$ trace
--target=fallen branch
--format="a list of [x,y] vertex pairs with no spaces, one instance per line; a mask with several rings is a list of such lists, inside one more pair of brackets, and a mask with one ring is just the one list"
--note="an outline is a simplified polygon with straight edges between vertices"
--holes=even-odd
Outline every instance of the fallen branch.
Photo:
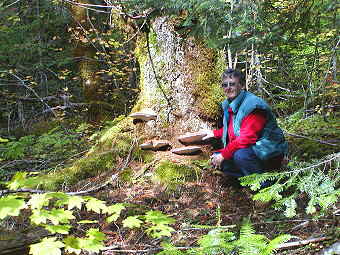
[[[156,247],[158,248],[153,248],[141,250],[130,250],[114,249],[106,249],[104,248],[105,251],[108,251],[118,253],[146,253],[160,251],[164,249],[160,247]],[[190,247],[176,247],[176,249],[181,250],[186,250],[194,248],[200,248],[198,247],[192,247],[188,246]]]
[[[284,249],[289,248],[306,245],[310,243],[320,242],[323,241],[332,239],[332,237],[320,237],[318,238],[312,238],[310,239],[293,242],[285,243],[278,246],[277,249]],[[103,251],[119,253],[146,253],[160,251],[164,249],[161,247],[157,247],[148,249],[138,250],[130,250],[116,249],[120,246],[110,246],[112,247],[107,247],[103,249]],[[190,249],[201,248],[196,246],[189,247],[191,246],[187,247],[176,247],[177,250],[186,250]]]
[[282,249],[294,247],[306,245],[310,243],[320,242],[323,241],[332,239],[332,237],[321,237],[317,238],[312,238],[305,240],[298,241],[294,242],[285,243],[278,246],[277,249]]
[[333,146],[340,147],[340,145],[339,144],[335,144],[324,141],[318,139],[314,139],[306,136],[296,134],[285,132],[287,131],[283,131],[288,135],[296,137],[303,138],[317,142],[324,144],[325,144]]
[[[89,193],[97,191],[104,187],[113,181],[117,180],[118,174],[116,174],[111,176],[111,179],[104,183],[96,187],[84,191],[72,192],[65,192],[65,194],[70,195],[80,195]],[[53,191],[48,191],[32,189],[18,189],[16,190],[0,190],[0,197],[6,195],[4,194],[23,193],[34,193],[36,194],[49,193]]]

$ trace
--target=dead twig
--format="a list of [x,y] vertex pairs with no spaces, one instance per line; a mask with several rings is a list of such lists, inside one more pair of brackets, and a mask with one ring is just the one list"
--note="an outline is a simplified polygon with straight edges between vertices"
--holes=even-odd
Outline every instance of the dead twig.
[[[158,248],[153,248],[141,250],[129,250],[113,249],[105,249],[105,251],[115,252],[116,253],[146,253],[160,251],[164,249],[160,247],[156,247]],[[189,247],[176,247],[176,249],[181,250],[186,250],[194,248],[200,248],[198,247],[193,247],[187,246]]]
[[333,146],[340,147],[340,145],[339,144],[335,144],[324,141],[318,139],[314,139],[306,136],[296,134],[290,133],[286,131],[284,131],[286,134],[292,136],[306,139],[310,140],[324,144],[325,144]]
[[[301,246],[306,245],[311,243],[320,242],[332,239],[332,237],[320,237],[318,238],[312,238],[305,240],[298,241],[286,243],[282,244],[277,247],[277,249],[284,249]],[[113,246],[109,247],[102,249],[107,252],[124,253],[146,253],[160,251],[164,249],[160,247],[151,248],[149,249],[137,250],[131,250],[133,249],[128,250],[116,249],[120,247],[118,246]],[[187,247],[176,247],[176,249],[181,250],[186,250],[190,249],[199,248],[200,247],[193,246],[189,246]]]
[[[116,175],[112,175],[110,179],[104,183],[100,185],[84,191],[70,192],[65,192],[65,194],[70,195],[81,195],[97,191],[104,187],[110,183],[116,180],[118,176],[118,174],[114,174]],[[0,190],[0,197],[6,195],[4,194],[23,193],[32,193],[39,194],[46,193],[50,193],[51,191],[38,190],[34,189],[18,189],[16,190]]]
[[292,242],[286,243],[279,245],[277,249],[283,249],[295,247],[306,245],[310,243],[320,242],[323,241],[332,239],[332,237],[320,237],[318,238],[312,238],[304,240]]

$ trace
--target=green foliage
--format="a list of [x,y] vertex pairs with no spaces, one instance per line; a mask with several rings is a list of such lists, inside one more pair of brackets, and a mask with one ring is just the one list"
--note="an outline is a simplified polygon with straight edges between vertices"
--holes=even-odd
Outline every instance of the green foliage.
[[22,209],[26,207],[24,200],[16,195],[8,195],[10,196],[0,198],[0,219],[3,219],[8,216],[18,216],[21,210]]
[[292,237],[289,235],[281,235],[270,241],[263,235],[255,234],[255,231],[249,221],[243,224],[240,230],[240,235],[239,239],[235,242],[235,246],[237,247],[239,255],[268,255],[273,254],[278,245],[289,240]]
[[171,227],[169,227],[169,224],[174,224],[175,220],[166,215],[159,211],[149,211],[144,215],[145,221],[146,223],[152,225],[146,229],[146,233],[152,237],[155,238],[160,238],[164,236],[168,236],[169,237],[171,236],[171,232],[176,231]]
[[132,228],[137,228],[141,227],[141,226],[143,222],[139,219],[141,217],[139,216],[131,216],[127,217],[124,221],[123,219],[123,227]]
[[[320,161],[307,165],[306,164],[302,165],[300,164],[294,167],[291,162],[292,169],[287,171],[259,174],[255,174],[241,178],[241,185],[248,186],[253,190],[260,190],[253,198],[255,200],[259,200],[265,202],[274,201],[274,207],[280,209],[285,209],[284,214],[288,217],[292,217],[296,215],[297,204],[296,200],[303,194],[307,195],[308,199],[308,203],[305,209],[308,214],[313,214],[318,210],[322,213],[326,212],[327,209],[338,201],[340,194],[340,190],[338,189],[339,179],[339,153],[328,156],[324,161]],[[271,186],[261,189],[261,183],[267,181],[273,182]]]
[[[76,212],[82,209],[99,214],[104,214],[107,222],[116,222],[127,205],[119,203],[107,206],[106,202],[90,196],[83,197],[73,196],[60,192],[49,192],[41,194],[24,194],[21,198],[17,195],[10,195],[0,198],[0,220],[10,216],[18,216],[22,209],[26,208],[32,213],[29,217],[31,223],[43,227],[53,234],[59,233],[60,237],[67,236],[63,239],[44,239],[39,243],[32,246],[30,252],[34,255],[38,255],[39,246],[45,245],[51,249],[53,253],[58,253],[62,247],[71,252],[79,253],[83,250],[98,252],[104,247],[103,242],[105,239],[105,235],[97,229],[89,229],[84,238],[70,236],[76,219],[81,224],[91,223],[90,224],[96,223],[96,221],[80,221]],[[160,238],[166,236],[170,237],[174,229],[168,226],[176,221],[159,211],[148,211],[143,215],[137,215],[128,217],[122,221],[123,227],[132,228],[143,228],[148,235],[154,238]],[[21,181],[17,182],[13,187],[14,180],[8,183],[8,187],[17,189],[23,188],[26,182],[25,180],[26,174],[21,175]],[[13,177],[16,181],[19,177]]]
[[263,235],[257,234],[249,221],[247,221],[242,224],[238,240],[233,232],[229,232],[222,228],[216,227],[208,232],[207,234],[202,236],[198,241],[199,246],[194,248],[189,249],[186,251],[181,251],[171,244],[167,242],[162,243],[163,251],[156,254],[161,255],[165,255],[169,254],[178,255],[192,254],[207,255],[228,254],[247,255],[271,255],[279,245],[289,240],[292,236],[288,235],[280,235],[272,240],[270,240]]
[[12,141],[0,146],[0,157],[2,157],[5,159],[9,160],[13,160],[22,158],[25,154],[25,153],[32,145],[34,141],[32,136],[26,136],[21,138],[17,141]]
[[[17,195],[10,195],[0,198],[0,220],[10,216],[17,216],[24,207],[31,214],[30,219],[31,223],[43,227],[53,234],[58,234],[58,236],[51,238],[44,238],[39,243],[30,245],[30,254],[34,255],[47,254],[48,250],[53,254],[61,254],[61,248],[65,248],[66,251],[79,254],[83,251],[94,252],[98,252],[104,248],[105,235],[99,229],[93,228],[88,229],[84,237],[70,235],[74,228],[74,223],[83,224],[94,224],[98,222],[87,220],[81,220],[77,212],[81,209],[85,209],[101,215],[106,215],[107,222],[115,221],[117,225],[120,224],[117,220],[127,205],[118,203],[113,205],[107,206],[105,202],[96,198],[72,196],[61,192],[51,192],[42,194],[24,194],[20,197]],[[239,254],[270,255],[280,243],[286,241],[291,237],[288,235],[281,235],[270,241],[262,235],[257,235],[249,222],[247,222],[241,227],[239,239],[235,239],[235,235],[231,232],[227,231],[222,227],[215,227],[198,240],[199,247],[190,249],[186,252],[178,250],[176,247],[168,243],[163,243],[164,250],[158,254],[200,254],[204,255],[217,254],[235,251]],[[121,221],[122,227],[131,228],[142,228],[151,238],[157,238],[170,237],[175,230],[170,225],[175,223],[175,220],[159,211],[146,211],[144,215],[138,215],[130,216]],[[68,205],[68,209],[64,208]]]
[[110,223],[117,220],[119,217],[121,213],[126,207],[124,204],[118,203],[113,205],[112,205],[107,208],[107,212],[112,215],[105,220],[109,223]]
[[168,242],[162,242],[161,245],[163,249],[164,250],[156,254],[159,255],[182,255],[185,253],[181,251],[177,248],[177,247]]
[[85,238],[81,238],[72,236],[67,237],[63,240],[65,244],[65,249],[69,252],[73,252],[77,254],[80,254],[82,250],[86,250],[90,252],[96,252],[96,253],[100,252],[100,250],[104,248],[103,241],[106,239],[104,234],[97,229],[92,228],[87,231],[86,236]]
[[10,189],[15,190],[19,188],[25,188],[29,187],[36,186],[39,182],[38,178],[33,177],[27,178],[27,173],[23,172],[17,172],[8,183],[7,185]]
[[165,236],[170,237],[172,232],[175,231],[172,227],[168,226],[171,224],[175,223],[175,220],[159,211],[151,211],[147,211],[145,215],[140,215],[130,216],[123,220],[123,225],[124,227],[133,228],[141,228],[139,227],[144,226],[146,227],[145,232],[150,236],[154,238],[160,238]]
[[215,254],[226,253],[232,251],[234,247],[232,243],[230,241],[234,240],[235,238],[234,234],[231,232],[226,232],[225,230],[217,228],[217,229],[210,230],[207,235],[202,236],[198,241],[198,245],[199,244],[201,249],[199,250],[198,254]]
[[65,245],[61,242],[56,240],[57,238],[55,237],[51,237],[53,238],[45,238],[40,242],[36,244],[32,244],[30,247],[30,254],[35,255],[39,254],[40,255],[61,255],[61,247],[62,249]]
[[167,160],[165,160],[158,163],[160,164],[155,167],[154,175],[153,177],[156,182],[160,182],[160,183],[168,188],[168,190],[172,190],[176,189],[177,186],[185,182],[186,181],[191,180],[195,178],[198,178],[199,172],[199,168],[192,166],[185,165],[181,164],[177,164]]
[[298,111],[285,119],[280,123],[286,132],[293,134],[303,135],[307,138],[301,138],[289,135],[286,136],[288,141],[290,145],[291,154],[300,158],[304,160],[317,159],[330,154],[338,152],[337,146],[333,146],[321,143],[317,141],[310,139],[315,139],[325,141],[329,141],[336,140],[340,136],[340,132],[338,126],[339,119],[335,114],[331,114],[325,118],[322,114],[318,113],[310,115],[305,115],[303,111]]

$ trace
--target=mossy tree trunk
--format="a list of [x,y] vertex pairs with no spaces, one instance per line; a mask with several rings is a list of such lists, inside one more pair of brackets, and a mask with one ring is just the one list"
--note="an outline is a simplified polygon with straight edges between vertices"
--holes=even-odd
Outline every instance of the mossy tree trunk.
[[145,108],[150,108],[159,114],[156,121],[151,121],[146,124],[145,132],[147,133],[148,138],[155,138],[168,139],[174,143],[176,136],[188,132],[193,132],[203,128],[208,128],[219,118],[219,103],[223,98],[222,91],[219,86],[219,80],[222,72],[226,65],[222,55],[218,52],[204,47],[202,42],[193,38],[182,39],[175,31],[175,22],[166,17],[161,17],[156,19],[151,25],[150,33],[139,36],[136,50],[136,54],[141,68],[140,79],[140,86],[141,92],[133,111],[139,111]]

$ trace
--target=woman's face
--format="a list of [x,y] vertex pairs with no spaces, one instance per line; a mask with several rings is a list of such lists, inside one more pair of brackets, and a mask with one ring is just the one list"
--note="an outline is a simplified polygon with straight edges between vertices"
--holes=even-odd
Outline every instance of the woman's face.
[[228,99],[232,100],[238,96],[241,91],[243,87],[240,83],[239,80],[239,78],[235,77],[229,77],[222,80],[222,87],[227,98]]

